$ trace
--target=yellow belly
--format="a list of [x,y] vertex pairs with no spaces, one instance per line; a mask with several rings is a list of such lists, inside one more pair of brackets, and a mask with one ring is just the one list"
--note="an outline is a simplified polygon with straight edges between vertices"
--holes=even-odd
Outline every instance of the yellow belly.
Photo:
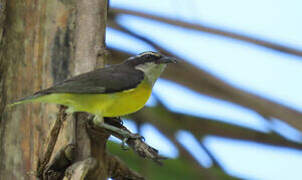
[[128,90],[122,92],[107,94],[84,94],[64,93],[52,94],[41,97],[34,101],[40,102],[44,102],[60,104],[70,107],[75,111],[79,112],[81,111],[100,115],[104,117],[113,117],[126,115],[137,111],[143,107],[149,98],[151,94],[152,89],[151,85],[146,80],[142,80],[144,81],[134,89]]

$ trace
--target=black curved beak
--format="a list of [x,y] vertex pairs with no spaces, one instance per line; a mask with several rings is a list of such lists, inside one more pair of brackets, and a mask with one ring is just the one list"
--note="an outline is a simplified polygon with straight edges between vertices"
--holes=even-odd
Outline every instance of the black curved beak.
[[166,63],[164,64],[171,63],[177,63],[177,59],[173,57],[164,56],[159,60],[161,64],[162,63]]

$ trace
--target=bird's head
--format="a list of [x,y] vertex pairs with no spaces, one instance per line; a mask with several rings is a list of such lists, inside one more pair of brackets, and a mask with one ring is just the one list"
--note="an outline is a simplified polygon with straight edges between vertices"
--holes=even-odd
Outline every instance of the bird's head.
[[126,63],[135,68],[144,72],[148,79],[152,84],[153,85],[156,80],[164,70],[166,67],[168,63],[176,63],[176,58],[172,57],[165,56],[159,53],[150,51],[147,51],[131,57],[126,60]]

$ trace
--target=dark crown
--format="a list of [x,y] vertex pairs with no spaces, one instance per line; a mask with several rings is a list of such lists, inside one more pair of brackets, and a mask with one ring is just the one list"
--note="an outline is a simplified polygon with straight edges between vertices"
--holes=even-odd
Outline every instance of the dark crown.
[[139,54],[135,56],[133,56],[127,59],[126,62],[128,64],[135,66],[137,65],[146,63],[151,62],[158,62],[156,61],[163,57],[162,56],[160,53],[149,51],[145,52]]

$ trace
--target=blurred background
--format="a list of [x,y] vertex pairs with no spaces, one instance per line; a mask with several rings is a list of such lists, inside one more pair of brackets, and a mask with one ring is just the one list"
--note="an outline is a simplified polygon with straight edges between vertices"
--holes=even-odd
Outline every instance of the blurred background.
[[[141,133],[149,144],[159,150],[160,154],[169,158],[162,167],[141,159],[128,152],[121,151],[117,144],[111,143],[110,148],[132,167],[150,179],[261,179],[266,180],[301,179],[302,147],[301,143],[302,117],[302,86],[300,80],[302,76],[302,39],[301,12],[302,0],[256,0],[252,1],[232,0],[225,1],[217,0],[111,0],[106,41],[111,55],[108,63],[117,63],[132,55],[151,50],[180,58],[180,63],[170,66],[155,86],[153,95],[144,109],[126,119],[125,126],[136,132]],[[112,138],[113,143],[118,141]]]

